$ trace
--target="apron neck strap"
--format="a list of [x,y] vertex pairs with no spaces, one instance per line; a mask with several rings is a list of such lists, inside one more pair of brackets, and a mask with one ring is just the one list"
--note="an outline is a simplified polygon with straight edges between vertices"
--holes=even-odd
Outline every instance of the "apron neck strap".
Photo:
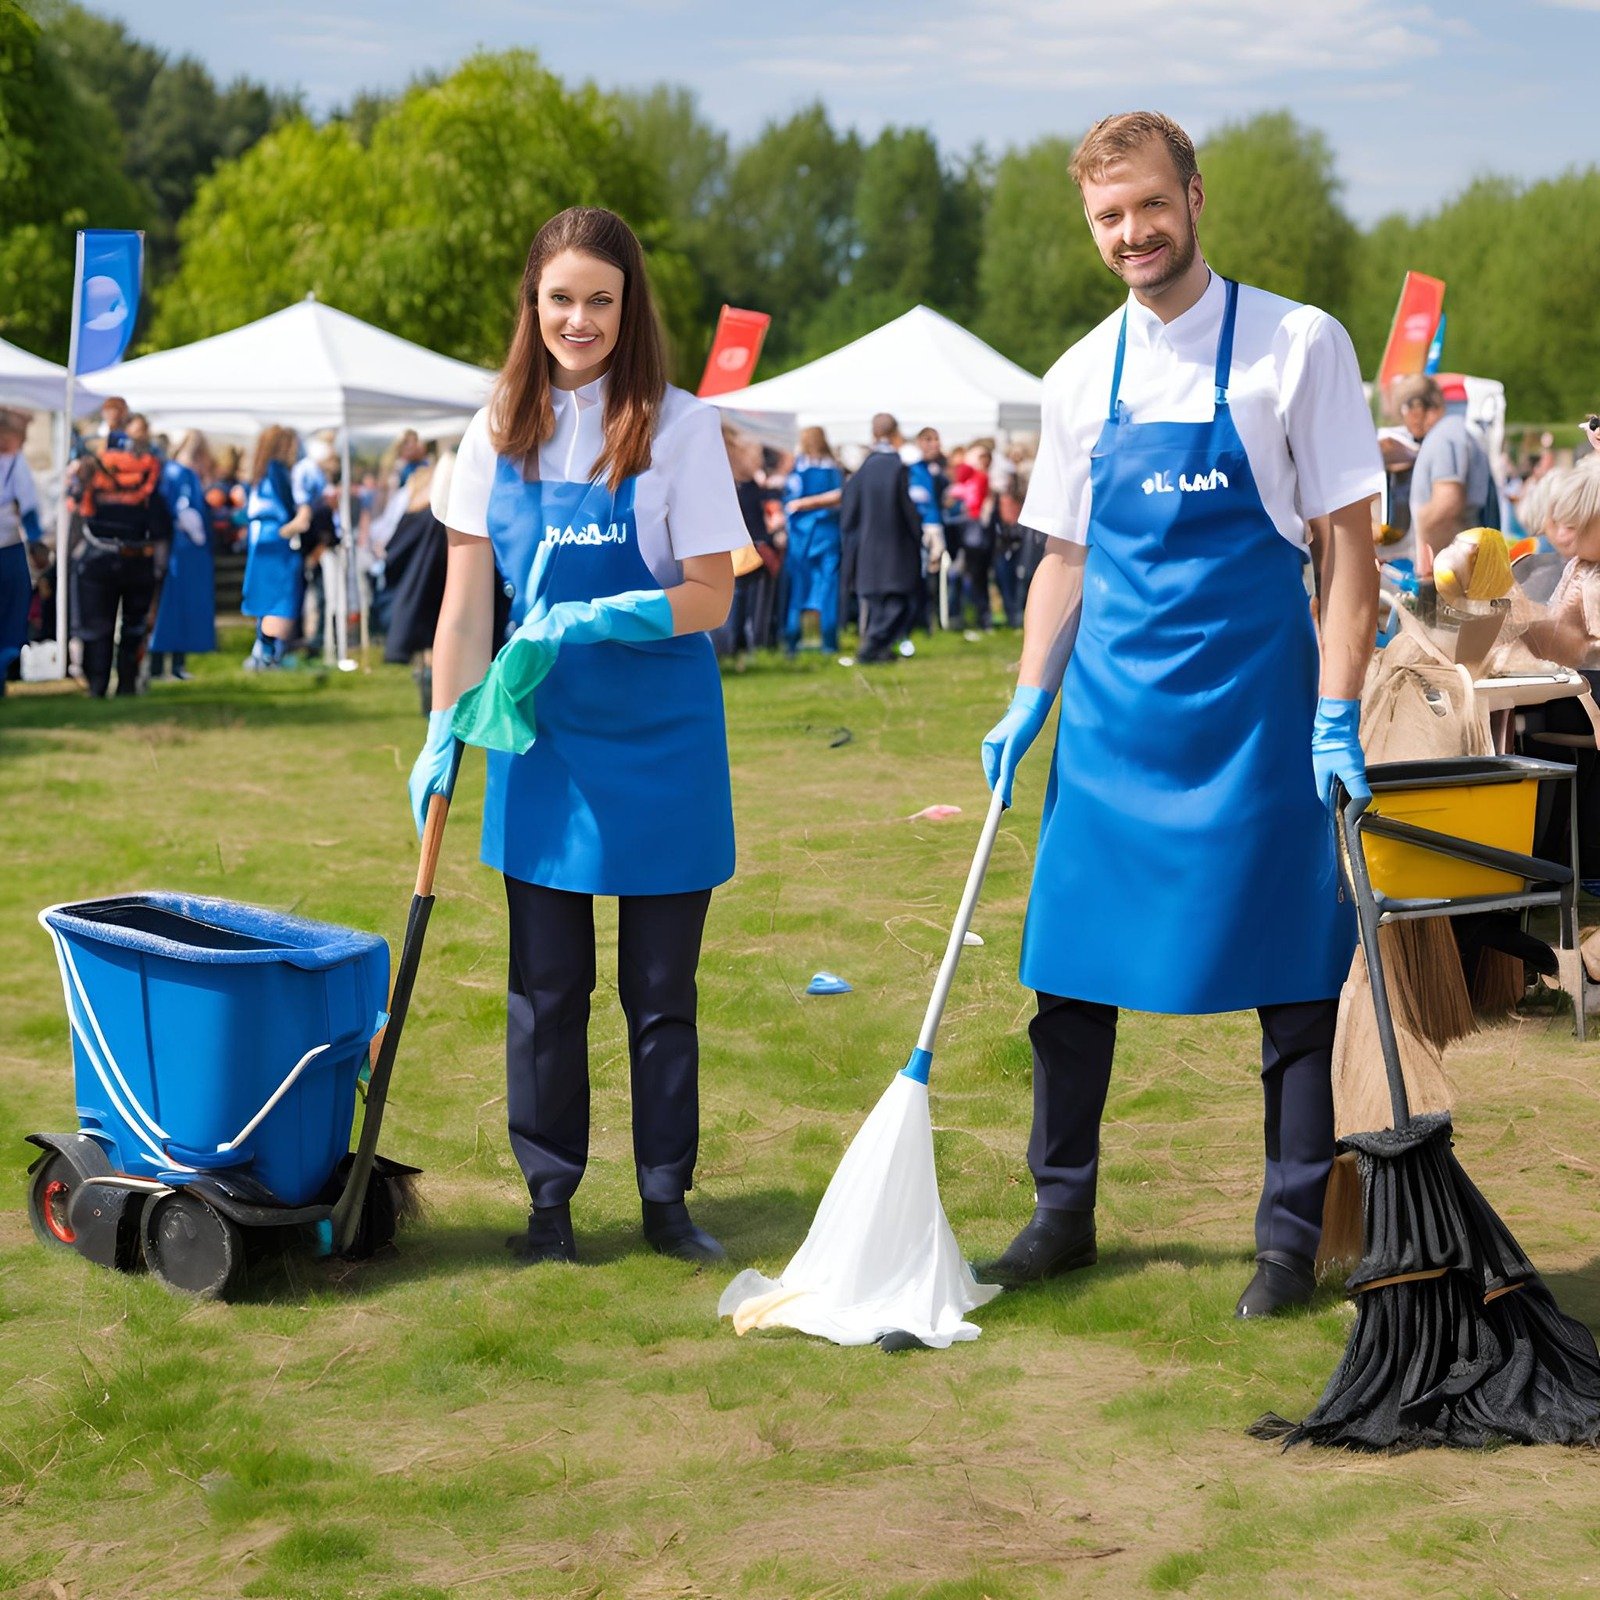
[[1114,423],[1118,420],[1119,393],[1125,358],[1127,330],[1127,311],[1125,307],[1119,330],[1114,362],[1108,407],[1108,420]]
[[[1231,372],[1238,290],[1237,281],[1224,279],[1225,307],[1219,336],[1214,377],[1214,405],[1225,408],[1228,403],[1228,382]],[[1108,406],[1108,420],[1117,421],[1119,395],[1125,360],[1127,331],[1127,312],[1125,307],[1118,334]]]
[[1228,385],[1230,377],[1235,327],[1238,286],[1236,280],[1224,280],[1226,300],[1218,344],[1214,380],[1214,403],[1217,408],[1225,408],[1228,404]]

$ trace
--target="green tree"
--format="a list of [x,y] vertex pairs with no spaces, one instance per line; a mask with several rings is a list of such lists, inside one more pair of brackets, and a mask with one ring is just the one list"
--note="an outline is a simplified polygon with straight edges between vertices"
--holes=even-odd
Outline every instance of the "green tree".
[[76,230],[83,227],[139,227],[146,221],[141,199],[120,171],[120,133],[99,103],[82,98],[52,52],[42,42],[38,25],[14,6],[0,2],[0,257],[0,335],[54,360],[67,358]]
[[977,331],[995,347],[1032,371],[1043,372],[1062,352],[1114,309],[1125,294],[1118,280],[1104,267],[1089,231],[1080,196],[1069,171],[1073,142],[1052,136],[1021,150],[1008,151],[998,164],[984,227],[977,275],[979,307]]
[[837,287],[804,320],[789,352],[793,361],[809,360],[862,336],[918,304],[925,304],[965,323],[975,307],[977,262],[981,244],[985,163],[981,152],[955,168],[944,165],[932,137],[922,129],[890,129],[864,149],[854,205],[854,249]]
[[147,219],[147,274],[159,282],[175,265],[178,222],[192,201],[196,183],[220,161],[236,156],[299,106],[296,98],[277,94],[242,78],[220,92],[207,68],[191,56],[173,59],[135,37],[122,22],[90,12],[71,0],[47,0],[41,9],[46,41],[82,99],[94,102],[121,129],[120,156],[123,172],[145,194]]
[[256,318],[312,292],[336,306],[445,353],[490,364],[501,360],[517,310],[517,291],[530,239],[547,217],[572,204],[608,204],[635,225],[650,254],[653,277],[670,326],[679,321],[693,283],[682,257],[668,246],[653,175],[632,157],[600,94],[590,88],[571,93],[527,52],[475,55],[440,83],[418,85],[376,116],[365,144],[350,121],[286,123],[203,182],[181,229],[183,248],[180,270],[161,295],[156,335],[163,342],[181,342]]
[[692,388],[703,368],[720,306],[727,297],[713,277],[714,234],[728,179],[729,156],[727,136],[704,118],[692,92],[664,84],[646,90],[614,92],[608,100],[623,140],[635,160],[653,173],[659,205],[678,260],[668,264],[657,253],[656,274],[677,352],[679,380]]
[[1434,213],[1419,219],[1385,218],[1360,241],[1351,327],[1368,374],[1376,373],[1406,270],[1422,271],[1445,280],[1448,324],[1443,367],[1504,382],[1511,416],[1541,420],[1579,417],[1600,401],[1600,316],[1592,286],[1600,274],[1600,171],[1592,168],[1523,187],[1503,179],[1480,179]]
[[1298,123],[1289,112],[1265,113],[1219,130],[1197,151],[1207,198],[1200,231],[1207,260],[1223,274],[1295,300],[1312,303],[1342,318],[1349,298],[1357,231],[1342,209],[1333,156],[1322,134]]
[[764,375],[790,365],[805,348],[808,322],[848,273],[855,251],[854,199],[862,156],[855,134],[837,134],[819,102],[780,122],[771,122],[735,158],[706,249],[706,272],[724,299],[744,307],[768,312],[773,318],[762,369]]

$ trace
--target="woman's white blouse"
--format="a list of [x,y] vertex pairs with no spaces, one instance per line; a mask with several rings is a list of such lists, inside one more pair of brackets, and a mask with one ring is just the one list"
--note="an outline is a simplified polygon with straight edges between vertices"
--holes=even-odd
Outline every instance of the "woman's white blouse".
[[[670,385],[663,399],[649,467],[635,479],[635,516],[641,556],[661,587],[669,589],[682,581],[681,563],[689,557],[735,551],[751,543],[740,512],[717,409]],[[539,472],[542,480],[588,481],[603,444],[604,379],[574,391],[551,390],[556,429],[539,450]],[[448,527],[469,535],[488,537],[487,512],[498,466],[484,408],[473,417],[459,447],[446,489],[447,504],[432,509]]]

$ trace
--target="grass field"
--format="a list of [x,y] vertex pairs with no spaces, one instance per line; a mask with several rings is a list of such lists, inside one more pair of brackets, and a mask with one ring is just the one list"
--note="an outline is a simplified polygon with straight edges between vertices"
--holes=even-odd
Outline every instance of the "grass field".
[[[466,764],[384,1142],[425,1169],[426,1220],[363,1267],[290,1258],[256,1276],[240,1303],[196,1305],[35,1244],[24,1213],[25,1132],[74,1127],[67,1029],[54,961],[34,914],[44,904],[152,885],[220,894],[385,933],[397,951],[415,863],[403,783],[422,729],[404,672],[242,678],[240,648],[195,681],[119,705],[37,692],[0,702],[0,1175],[0,1595],[76,1600],[164,1597],[761,1597],[1041,1600],[1052,1596],[1571,1596],[1600,1587],[1600,1464],[1593,1454],[1544,1449],[1381,1458],[1276,1451],[1243,1431],[1265,1409],[1303,1415],[1336,1365],[1352,1315],[1332,1284],[1309,1313],[1259,1327],[1229,1317],[1246,1277],[1260,1146],[1253,1018],[1126,1018],[1105,1134],[1099,1268],[983,1308],[976,1344],[892,1358],[777,1334],[737,1339],[714,1312],[725,1279],[643,1253],[631,1173],[623,1031],[605,956],[593,1030],[596,1150],[574,1209],[585,1265],[515,1270],[501,1247],[526,1206],[503,1130],[504,913],[498,882],[475,861],[481,761]],[[741,870],[714,899],[702,969],[703,1137],[695,1210],[742,1264],[779,1268],[800,1241],[840,1153],[911,1045],[983,810],[976,746],[1009,692],[1015,642],[945,640],[874,677],[818,659],[727,678]],[[1554,1010],[1484,1032],[1454,1054],[1461,1157],[1574,1313],[1599,1324],[1600,1046],[1580,1047]],[[1027,999],[1014,980],[1045,761],[1034,756],[1003,834],[947,1019],[931,1085],[945,1204],[967,1250],[992,1254],[1029,1213]],[[807,999],[802,987],[819,967],[848,976],[853,996]],[[902,820],[933,801],[965,808],[945,825]]]

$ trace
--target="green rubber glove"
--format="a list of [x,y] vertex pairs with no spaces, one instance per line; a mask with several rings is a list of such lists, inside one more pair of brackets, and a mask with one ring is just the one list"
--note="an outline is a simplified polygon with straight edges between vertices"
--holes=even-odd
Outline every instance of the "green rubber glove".
[[671,607],[664,591],[632,591],[587,602],[566,601],[534,610],[493,662],[483,681],[460,698],[454,723],[454,734],[464,742],[514,754],[524,754],[536,740],[535,693],[564,645],[603,642],[642,642],[670,637],[674,628]]

